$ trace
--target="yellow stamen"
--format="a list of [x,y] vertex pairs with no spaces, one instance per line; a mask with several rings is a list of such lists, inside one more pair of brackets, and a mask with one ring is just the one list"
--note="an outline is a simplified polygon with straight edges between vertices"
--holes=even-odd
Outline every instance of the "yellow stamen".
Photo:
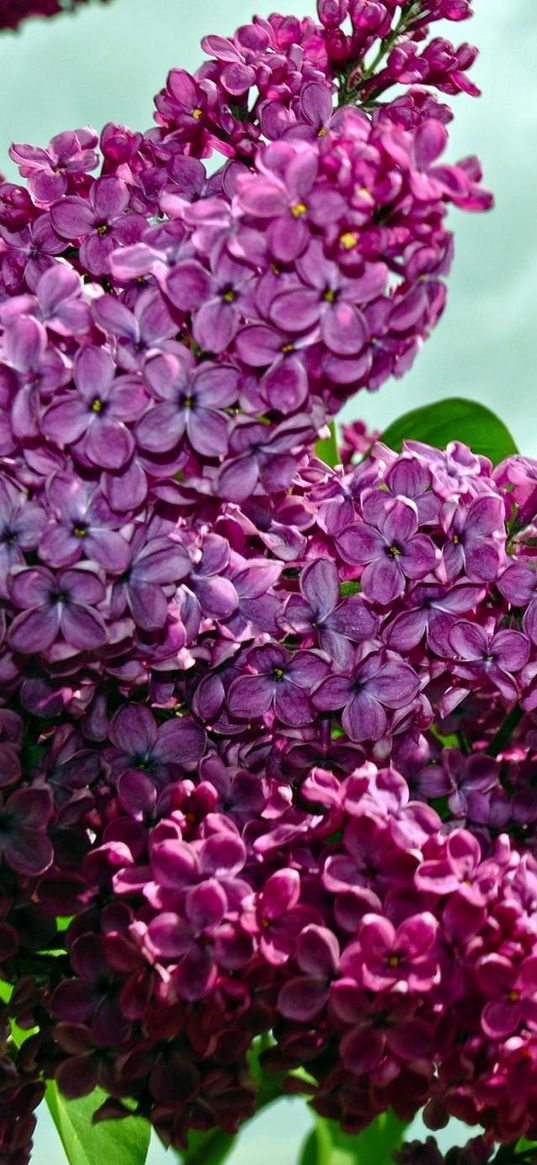
[[341,235],[339,241],[341,246],[346,250],[351,250],[357,245],[358,241],[358,236],[353,232],[346,232]]

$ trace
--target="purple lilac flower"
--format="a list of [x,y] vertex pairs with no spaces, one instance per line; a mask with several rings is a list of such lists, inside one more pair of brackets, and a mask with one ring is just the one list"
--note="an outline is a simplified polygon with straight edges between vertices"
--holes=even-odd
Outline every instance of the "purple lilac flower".
[[96,151],[98,140],[97,134],[89,126],[78,130],[60,133],[51,140],[47,149],[20,144],[13,144],[10,149],[10,156],[17,165],[22,176],[28,179],[28,189],[38,205],[49,206],[66,194],[72,182],[76,182],[77,176],[85,174],[95,168],[98,163],[98,155]]
[[141,418],[136,428],[136,439],[142,449],[154,452],[171,450],[185,434],[196,453],[214,459],[227,453],[229,442],[229,418],[226,411],[237,398],[237,372],[231,366],[206,364],[198,369],[182,354],[165,353],[154,357],[146,364],[144,375],[156,402]]
[[48,650],[61,634],[67,644],[79,651],[90,651],[103,646],[107,638],[106,624],[95,608],[105,598],[105,589],[102,580],[89,563],[61,571],[56,576],[44,567],[21,567],[12,572],[11,596],[16,607],[23,609],[14,618],[9,630],[9,642],[15,651],[28,654]]
[[[427,535],[418,533],[418,515],[413,503],[404,499],[398,499],[386,504],[380,514],[376,498],[371,497],[364,500],[363,510],[366,521],[350,526],[339,535],[338,548],[343,558],[352,565],[364,566],[360,579],[362,591],[367,598],[374,598],[385,606],[401,595],[405,588],[405,579],[421,579],[433,571],[437,561],[437,552],[432,541]],[[367,520],[371,510],[374,524],[370,524]]]
[[516,699],[518,690],[514,675],[522,669],[527,661],[529,653],[529,645],[526,637],[518,632],[510,630],[501,630],[494,634],[489,633],[482,627],[474,623],[464,621],[455,624],[448,635],[450,646],[454,654],[454,671],[463,678],[471,680],[479,677],[496,686],[506,699]]
[[119,243],[133,243],[145,225],[144,219],[126,213],[129,203],[129,190],[125,183],[113,176],[104,176],[95,181],[87,199],[77,195],[67,195],[53,206],[51,213],[52,226],[59,236],[73,243],[80,243],[80,258],[86,269],[93,275],[102,275],[109,270],[109,255]]
[[327,673],[328,664],[323,656],[312,651],[302,651],[291,657],[283,648],[270,645],[255,648],[247,654],[244,661],[248,673],[237,677],[231,684],[227,696],[227,705],[231,715],[244,719],[263,717],[273,709],[275,714],[284,724],[299,726],[311,723],[316,716],[310,701],[311,688]]
[[359,648],[356,657],[349,669],[350,674],[332,675],[319,683],[312,695],[312,702],[317,709],[324,711],[341,709],[341,724],[352,741],[378,740],[387,732],[389,724],[387,710],[409,708],[419,692],[419,680],[413,669],[394,653],[373,652],[364,654]]
[[47,494],[48,521],[43,525],[44,512],[40,510],[41,528],[39,542],[41,555],[46,563],[53,567],[71,566],[83,557],[94,561],[111,574],[122,574],[130,563],[131,551],[128,543],[115,527],[121,526],[122,521],[110,508],[98,487],[59,474],[51,481]]
[[320,648],[332,659],[337,659],[338,648],[341,638],[358,643],[374,638],[377,627],[376,620],[360,595],[351,595],[341,598],[338,571],[335,563],[326,558],[309,564],[302,570],[300,578],[300,594],[291,595],[286,605],[284,618],[286,625],[296,634],[310,634],[318,639]]
[[143,383],[130,377],[116,377],[114,364],[109,353],[101,348],[88,346],[79,351],[74,372],[74,379],[77,392],[66,395],[53,402],[46,411],[42,422],[43,432],[59,445],[73,445],[93,464],[112,471],[124,466],[134,451],[134,440],[125,422],[136,420],[145,403],[146,397]]

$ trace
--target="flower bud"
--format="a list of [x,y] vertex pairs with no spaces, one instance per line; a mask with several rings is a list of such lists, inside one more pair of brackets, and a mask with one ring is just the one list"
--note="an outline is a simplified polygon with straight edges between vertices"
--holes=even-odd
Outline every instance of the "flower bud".
[[349,0],[318,0],[318,16],[321,23],[326,29],[336,29],[342,24],[348,15],[349,9]]

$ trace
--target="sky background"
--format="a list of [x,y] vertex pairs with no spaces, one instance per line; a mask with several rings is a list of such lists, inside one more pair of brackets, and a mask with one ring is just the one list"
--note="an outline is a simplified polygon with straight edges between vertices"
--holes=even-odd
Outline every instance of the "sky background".
[[[378,394],[361,394],[346,410],[347,419],[360,417],[380,429],[401,413],[436,399],[457,395],[480,400],[506,420],[522,452],[537,457],[536,357],[537,351],[537,101],[537,0],[475,0],[476,16],[469,24],[449,27],[453,39],[478,43],[481,54],[472,74],[484,93],[478,101],[461,96],[455,100],[456,121],[451,128],[450,159],[478,153],[483,163],[486,182],[496,195],[496,210],[486,215],[451,214],[456,237],[456,259],[451,277],[449,304],[443,319],[404,380],[387,384]],[[7,154],[11,140],[44,145],[59,131],[89,124],[98,129],[108,121],[124,122],[137,129],[146,129],[152,120],[152,95],[162,87],[171,66],[194,69],[200,60],[199,39],[207,33],[228,34],[251,17],[253,0],[113,0],[109,7],[96,5],[53,21],[29,21],[18,35],[0,34],[0,170],[13,180],[17,173]],[[263,1113],[242,1133],[228,1165],[296,1165],[299,1147],[311,1122],[301,1101],[285,1101]],[[40,1122],[32,1165],[63,1165],[64,1158],[45,1112]],[[314,15],[314,0],[280,0],[278,11]],[[170,1165],[174,1156],[153,1143],[147,1165]],[[444,1145],[458,1138],[452,1129],[443,1137]],[[272,9],[258,0],[258,11],[265,16]]]

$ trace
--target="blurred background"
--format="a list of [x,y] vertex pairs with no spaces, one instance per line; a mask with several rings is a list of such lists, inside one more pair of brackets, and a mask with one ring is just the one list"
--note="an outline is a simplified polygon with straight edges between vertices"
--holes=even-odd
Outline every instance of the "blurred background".
[[[346,410],[346,419],[364,418],[373,428],[381,428],[406,410],[453,395],[475,398],[495,410],[508,424],[522,452],[537,457],[537,416],[535,374],[537,346],[537,95],[535,64],[537,57],[537,0],[475,0],[476,16],[470,23],[438,29],[458,42],[467,39],[479,45],[481,54],[472,75],[484,92],[480,101],[461,96],[455,99],[456,122],[451,126],[451,160],[478,152],[483,164],[486,182],[496,195],[496,209],[488,215],[451,214],[456,236],[456,259],[451,277],[448,309],[405,380],[388,383],[377,395],[362,393]],[[195,69],[201,58],[199,39],[209,33],[228,34],[251,17],[254,0],[116,0],[109,6],[91,5],[75,14],[48,21],[29,20],[18,34],[0,33],[0,170],[13,181],[18,175],[7,154],[11,141],[45,145],[56,132],[89,124],[99,129],[108,121],[118,121],[143,130],[152,122],[152,96],[160,89],[171,66]],[[311,1123],[307,1108],[294,1099],[269,1108],[241,1134],[228,1165],[296,1165],[299,1147]],[[42,1111],[32,1165],[64,1165],[64,1156],[46,1111]],[[278,12],[314,15],[314,0],[278,0]],[[438,1138],[443,1146],[466,1140],[466,1130],[451,1126]],[[147,1165],[162,1165],[175,1159],[154,1141]],[[269,14],[269,0],[257,0],[260,14]],[[418,1120],[410,1135],[421,1135]]]

